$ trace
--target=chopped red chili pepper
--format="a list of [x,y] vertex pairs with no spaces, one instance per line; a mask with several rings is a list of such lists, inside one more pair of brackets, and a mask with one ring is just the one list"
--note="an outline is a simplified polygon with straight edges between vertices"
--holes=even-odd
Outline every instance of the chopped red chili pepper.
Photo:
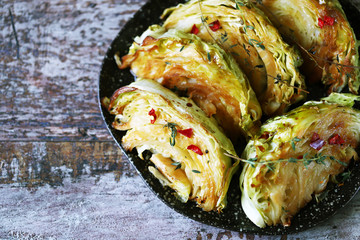
[[151,124],[154,124],[157,118],[156,114],[154,109],[153,108],[149,111],[148,115],[153,116],[153,120],[152,118],[151,121],[150,120]]
[[311,143],[310,144],[311,147],[316,150],[320,150],[326,143],[324,140],[320,139],[317,140]]
[[314,132],[311,138],[311,141],[310,142],[312,143],[320,139],[320,138],[319,134],[318,134]]
[[203,155],[203,154],[199,147],[198,147],[194,145],[189,145],[187,148],[187,149],[192,151],[196,153],[196,154]]
[[322,18],[318,18],[318,24],[320,28],[322,28],[326,25],[332,26],[333,24],[334,26],[335,18],[328,16],[324,16],[323,20]]
[[177,130],[177,132],[189,138],[191,138],[193,134],[193,130],[194,129],[190,128],[189,129]]
[[209,24],[210,29],[215,32],[216,31],[220,29],[221,27],[219,20],[217,20]]
[[318,24],[321,29],[324,27],[325,23],[323,19],[319,18],[318,19]]
[[299,159],[303,159],[303,155],[300,155],[296,158]]
[[262,138],[266,140],[268,139],[270,135],[269,132],[265,132],[258,138],[262,139]]
[[333,135],[333,136],[329,138],[328,142],[330,142],[328,143],[332,145],[339,144],[343,144],[345,143],[344,139],[341,138],[339,134],[337,134]]
[[325,24],[328,25],[332,26],[334,24],[335,18],[329,16],[325,16],[324,19]]
[[199,30],[195,24],[192,26],[191,32],[190,33],[197,35],[199,32]]
[[262,153],[263,151],[264,153],[265,149],[264,147],[260,145],[261,146],[257,146]]

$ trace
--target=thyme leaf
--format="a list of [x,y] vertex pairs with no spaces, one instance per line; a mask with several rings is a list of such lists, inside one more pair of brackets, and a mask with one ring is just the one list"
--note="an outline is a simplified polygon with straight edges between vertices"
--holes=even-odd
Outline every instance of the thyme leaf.
[[170,164],[176,166],[175,170],[182,168],[181,167],[181,162],[175,162]]
[[301,141],[301,139],[297,137],[294,137],[291,141],[291,145],[293,150],[295,151],[296,147],[295,148],[295,143]]

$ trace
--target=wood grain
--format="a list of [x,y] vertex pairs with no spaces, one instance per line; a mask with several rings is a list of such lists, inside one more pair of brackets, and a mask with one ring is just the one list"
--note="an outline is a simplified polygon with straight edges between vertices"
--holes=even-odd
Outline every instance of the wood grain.
[[[137,10],[144,4],[146,0],[46,0],[42,1],[28,0],[1,0],[0,5],[0,196],[0,239],[279,239],[280,237],[272,237],[237,233],[205,225],[189,219],[175,212],[163,203],[146,187],[141,178],[127,160],[123,158],[121,152],[110,136],[102,120],[97,101],[98,78],[103,57],[108,47],[120,29]],[[340,210],[335,216],[316,227],[301,233],[281,237],[281,239],[302,239],[306,238],[337,239],[360,239],[360,197],[358,194],[346,208]],[[16,38],[13,28],[12,21],[16,31]],[[360,1],[355,2],[360,7]]]

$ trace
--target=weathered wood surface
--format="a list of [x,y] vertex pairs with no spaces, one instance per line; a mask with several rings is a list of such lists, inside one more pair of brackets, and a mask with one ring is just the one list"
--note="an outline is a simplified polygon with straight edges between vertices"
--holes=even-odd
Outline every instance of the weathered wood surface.
[[[100,1],[74,0],[47,0],[43,1],[27,0],[1,0],[0,5],[0,99],[0,239],[7,239],[200,239],[277,239],[281,237],[269,237],[231,232],[201,224],[182,216],[166,206],[148,189],[134,169],[122,156],[121,152],[110,137],[102,121],[97,102],[97,85],[102,59],[113,38],[129,18],[144,4],[146,0],[104,0]],[[360,198],[358,194],[345,209],[341,209],[336,215],[319,226],[295,235],[282,236],[283,239],[324,238],[337,239],[360,239]],[[12,19],[16,30],[18,44],[11,24]]]

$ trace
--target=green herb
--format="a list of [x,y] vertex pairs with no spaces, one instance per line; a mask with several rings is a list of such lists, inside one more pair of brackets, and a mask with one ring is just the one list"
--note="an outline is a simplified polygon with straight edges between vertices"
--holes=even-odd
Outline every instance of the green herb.
[[246,28],[253,30],[256,29],[254,27],[250,25],[246,25]]
[[314,52],[314,48],[316,48],[314,46],[312,47],[307,51],[310,53],[314,55],[316,53],[316,49]]
[[341,173],[335,176],[332,176],[331,181],[337,184],[342,184],[347,180],[349,179],[352,173],[351,171],[347,171],[342,173]]
[[265,50],[265,47],[262,43],[264,42],[259,42],[261,43],[257,43],[256,46],[257,47],[262,48],[260,49]]
[[235,52],[232,52],[230,53],[234,56],[239,56],[239,54]]
[[164,125],[164,129],[166,127],[170,129],[171,130],[170,145],[173,146],[175,145],[175,138],[177,134],[177,131],[176,126],[178,126],[174,123],[172,123],[168,122],[168,123]]
[[287,213],[290,211],[288,210],[286,210],[282,205],[282,211],[283,211]]
[[247,33],[247,29],[249,29],[254,30],[255,28],[253,26],[249,25],[245,25],[243,28],[243,29],[246,35]]
[[243,159],[233,155],[226,153],[223,154],[225,155],[243,162],[248,163],[251,167],[255,168],[256,165],[265,165],[269,170],[274,171],[274,164],[283,162],[296,163],[302,162],[305,167],[307,168],[307,166],[312,162],[316,162],[314,163],[325,165],[325,159],[329,159],[345,166],[347,166],[347,164],[346,163],[339,160],[332,156],[322,155],[321,153],[317,154],[310,158],[306,157],[309,155],[307,153],[303,155],[303,157],[299,159],[297,158],[281,159],[269,161],[258,161],[258,158]]
[[255,44],[255,46],[261,48],[263,50],[265,50],[265,45],[264,47],[262,40],[260,43],[258,40],[254,39],[249,39],[249,45],[254,46],[254,42]]
[[184,45],[180,48],[180,52],[182,52],[185,46]]
[[253,68],[263,68],[265,66],[263,65],[257,65]]
[[166,65],[171,65],[171,63],[169,62],[165,62]]
[[275,168],[274,167],[274,163],[268,163],[270,164],[266,164],[266,166],[268,169],[268,171],[274,172]]
[[240,10],[240,7],[239,6],[243,7],[244,5],[245,7],[244,3],[236,1],[236,9],[239,10]]
[[221,33],[221,39],[222,43],[224,43],[228,40],[227,36],[227,32],[225,30],[225,33]]
[[254,46],[253,43],[254,42],[259,42],[255,39],[249,39],[248,43],[249,41],[249,45]]
[[347,163],[341,161],[332,156],[330,156],[330,159],[333,161],[335,161],[340,164],[344,166],[347,166]]
[[327,198],[329,191],[330,190],[326,190],[322,192],[323,193],[317,194],[315,196],[315,198],[317,202],[318,203]]
[[274,84],[278,84],[280,82],[288,86],[289,87],[293,88],[298,90],[298,92],[304,92],[309,94],[309,92],[296,86],[294,86],[290,84],[286,81],[281,79],[281,75],[279,74],[278,73],[276,77],[271,76],[270,74],[266,74],[270,77],[274,79]]
[[337,59],[338,64],[340,61],[339,62],[339,57],[338,53],[336,57]]
[[342,177],[342,182],[344,182],[348,179],[349,179],[351,175],[351,171],[346,171],[348,172],[344,172],[339,175]]
[[207,54],[208,61],[211,62],[211,56],[209,52]]
[[[208,19],[208,17],[205,17],[201,16],[201,21],[204,23],[206,23]],[[200,3],[200,2],[199,1],[199,3]]]
[[250,56],[250,52],[246,47],[244,43],[242,44],[243,46],[244,51],[245,50],[248,55],[249,56]]
[[302,140],[300,138],[296,137],[294,137],[291,141],[291,145],[293,150],[295,151],[295,142],[299,142]]
[[232,45],[228,48],[232,48],[237,46],[239,44],[235,44],[233,45]]
[[175,162],[170,164],[176,166],[175,170],[182,168],[181,167],[181,163],[179,162]]
[[336,68],[339,74],[341,74],[341,71],[338,65],[336,65]]
[[281,78],[281,76],[282,75],[278,74],[277,75],[274,79],[274,81],[275,79],[274,84],[278,84],[279,82],[283,82]]
[[197,173],[202,173],[198,170],[192,170],[192,172]]

